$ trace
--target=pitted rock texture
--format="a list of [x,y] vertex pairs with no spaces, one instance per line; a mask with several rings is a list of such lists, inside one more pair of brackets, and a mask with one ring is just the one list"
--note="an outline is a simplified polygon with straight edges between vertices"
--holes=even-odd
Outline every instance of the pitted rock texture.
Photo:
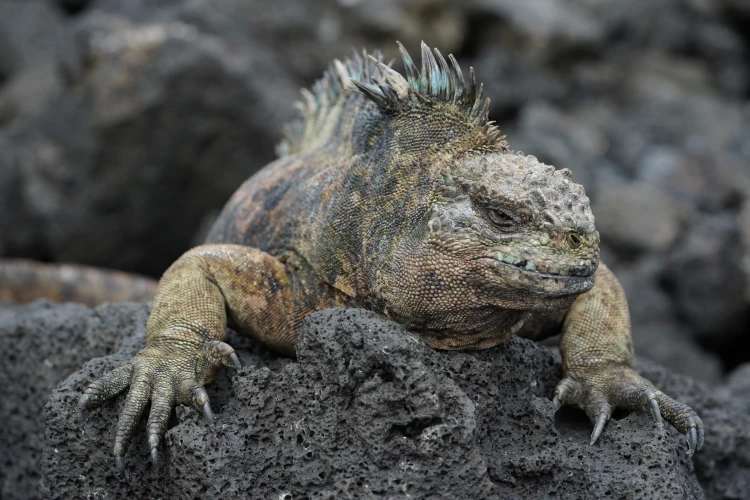
[[437,352],[395,324],[362,310],[328,310],[310,316],[301,334],[298,360],[280,358],[232,334],[228,338],[237,349],[245,367],[235,375],[228,370],[208,389],[218,422],[209,428],[194,409],[179,407],[166,437],[159,471],[152,471],[143,421],[127,454],[125,477],[115,475],[111,453],[114,427],[122,397],[89,416],[85,424],[76,421],[76,403],[86,384],[128,359],[143,345],[142,333],[123,340],[117,354],[92,360],[54,390],[45,410],[45,445],[40,492],[43,498],[93,497],[250,498],[523,498],[555,497],[672,498],[713,498],[742,498],[750,492],[750,418],[728,407],[700,383],[643,363],[637,367],[667,392],[699,410],[708,428],[706,446],[691,462],[685,455],[685,440],[675,432],[659,433],[647,414],[615,415],[597,446],[587,445],[591,426],[581,411],[566,408],[553,415],[550,397],[561,372],[557,352],[517,338],[503,346],[480,352]]
[[25,306],[16,306],[0,303],[0,385],[2,392],[0,399],[0,496],[3,500],[35,498],[40,477],[40,461],[44,444],[42,411],[54,387],[92,357],[111,355],[126,338],[143,338],[145,322],[149,311],[147,306],[140,304],[104,305],[94,310],[75,304],[60,305],[41,301]]

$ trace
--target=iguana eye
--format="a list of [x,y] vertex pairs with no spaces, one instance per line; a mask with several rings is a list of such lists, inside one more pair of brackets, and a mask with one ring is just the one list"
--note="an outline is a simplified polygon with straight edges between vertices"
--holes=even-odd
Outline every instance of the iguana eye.
[[511,215],[501,209],[495,208],[488,208],[487,211],[488,217],[492,223],[500,227],[509,227],[513,225],[515,221]]

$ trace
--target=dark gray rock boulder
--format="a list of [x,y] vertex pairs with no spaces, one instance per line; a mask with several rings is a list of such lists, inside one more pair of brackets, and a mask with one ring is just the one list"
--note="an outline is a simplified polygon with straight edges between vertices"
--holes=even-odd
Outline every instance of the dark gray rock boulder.
[[746,360],[748,350],[737,347],[747,342],[747,333],[750,320],[750,307],[745,296],[747,286],[746,277],[742,270],[743,248],[738,228],[738,222],[735,216],[726,214],[702,218],[685,236],[681,245],[669,257],[665,271],[665,280],[668,287],[674,290],[677,308],[681,316],[691,325],[694,336],[708,348],[718,352],[733,366]]
[[105,305],[93,310],[82,305],[72,304],[59,305],[40,301],[26,306],[16,306],[0,303],[0,385],[2,392],[0,400],[0,498],[6,500],[35,498],[40,477],[40,462],[44,441],[43,409],[54,387],[93,357],[112,355],[126,338],[143,338],[143,330],[149,310],[147,306],[140,304]]
[[[583,413],[569,408],[553,414],[550,397],[561,372],[556,352],[519,338],[493,349],[472,353],[434,351],[397,325],[361,310],[328,310],[311,316],[302,331],[297,361],[280,358],[232,334],[230,338],[246,367],[236,374],[225,371],[209,391],[218,420],[209,428],[195,410],[179,407],[166,437],[161,468],[151,471],[143,422],[126,457],[126,477],[116,476],[111,455],[114,427],[122,397],[91,415],[84,424],[76,421],[76,402],[87,383],[130,358],[143,345],[142,333],[129,336],[114,355],[91,360],[54,390],[44,411],[45,439],[40,490],[42,497],[149,497],[366,498],[379,496],[425,498],[535,498],[553,495],[562,498],[598,497],[627,498],[738,498],[750,493],[750,418],[731,408],[704,385],[646,363],[636,367],[666,392],[693,406],[704,418],[707,428],[706,446],[692,461],[685,456],[685,440],[673,430],[660,434],[646,414],[616,415],[597,446],[587,445],[591,427]],[[141,312],[132,320],[142,326]]]
[[[67,28],[76,43],[81,70],[38,110],[28,112],[0,130],[0,236],[0,254],[83,263],[159,275],[180,254],[196,243],[193,238],[205,217],[221,208],[238,185],[273,158],[274,145],[298,95],[298,88],[290,82],[270,52],[251,46],[238,55],[217,35],[205,33],[188,24],[171,19],[137,23],[120,16],[94,11]],[[35,81],[39,65],[17,76]],[[15,101],[6,88],[0,97]],[[63,62],[56,60],[49,64],[58,67]]]

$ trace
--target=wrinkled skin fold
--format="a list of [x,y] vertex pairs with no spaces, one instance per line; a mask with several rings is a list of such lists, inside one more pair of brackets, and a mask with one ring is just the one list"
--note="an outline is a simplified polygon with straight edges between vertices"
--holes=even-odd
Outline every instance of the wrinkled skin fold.
[[330,307],[364,307],[400,323],[438,349],[483,349],[503,342],[515,334],[536,340],[562,332],[563,379],[555,390],[553,404],[578,406],[595,424],[590,443],[595,444],[615,408],[651,412],[658,427],[665,420],[686,436],[689,455],[703,446],[704,432],[700,418],[687,406],[668,397],[631,369],[633,353],[627,304],[623,290],[610,270],[599,261],[599,237],[584,189],[572,181],[570,172],[545,165],[533,157],[512,152],[487,117],[489,103],[475,83],[473,69],[465,79],[455,60],[423,46],[421,71],[402,47],[406,79],[373,57],[336,61],[312,91],[303,91],[302,118],[289,126],[280,150],[284,155],[244,183],[227,204],[204,245],[187,252],[167,270],[160,282],[146,330],[146,347],[128,363],[89,385],[78,405],[86,413],[120,393],[128,391],[115,433],[114,456],[120,469],[135,426],[149,405],[148,432],[152,461],[158,463],[160,443],[175,404],[196,406],[210,424],[214,418],[204,386],[214,380],[220,368],[240,366],[233,348],[223,342],[226,325],[276,350],[293,356],[300,326],[307,314]]

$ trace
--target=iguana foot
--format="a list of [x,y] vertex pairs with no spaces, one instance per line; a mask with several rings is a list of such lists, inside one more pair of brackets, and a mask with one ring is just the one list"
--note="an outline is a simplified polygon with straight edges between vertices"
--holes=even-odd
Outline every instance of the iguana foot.
[[129,391],[119,417],[115,438],[114,452],[116,468],[120,471],[124,470],[123,456],[134,432],[135,427],[150,400],[151,406],[147,427],[152,463],[156,466],[159,460],[158,446],[166,430],[172,410],[177,403],[194,406],[202,411],[207,422],[212,425],[214,418],[207,393],[203,385],[213,381],[222,365],[240,369],[240,362],[233,349],[228,344],[218,341],[208,341],[202,350],[195,349],[190,352],[167,352],[161,347],[148,347],[139,352],[130,362],[110,372],[89,386],[79,401],[79,408],[84,414],[102,405],[108,400],[130,387]]
[[698,415],[688,406],[674,400],[657,389],[647,380],[628,367],[620,366],[610,366],[578,371],[576,375],[570,373],[558,384],[554,394],[553,403],[556,412],[562,405],[576,406],[584,410],[594,425],[594,429],[591,438],[591,445],[595,444],[615,409],[650,411],[658,426],[662,428],[662,417],[686,437],[688,448],[687,452],[689,456],[702,447],[704,440],[704,426]]

